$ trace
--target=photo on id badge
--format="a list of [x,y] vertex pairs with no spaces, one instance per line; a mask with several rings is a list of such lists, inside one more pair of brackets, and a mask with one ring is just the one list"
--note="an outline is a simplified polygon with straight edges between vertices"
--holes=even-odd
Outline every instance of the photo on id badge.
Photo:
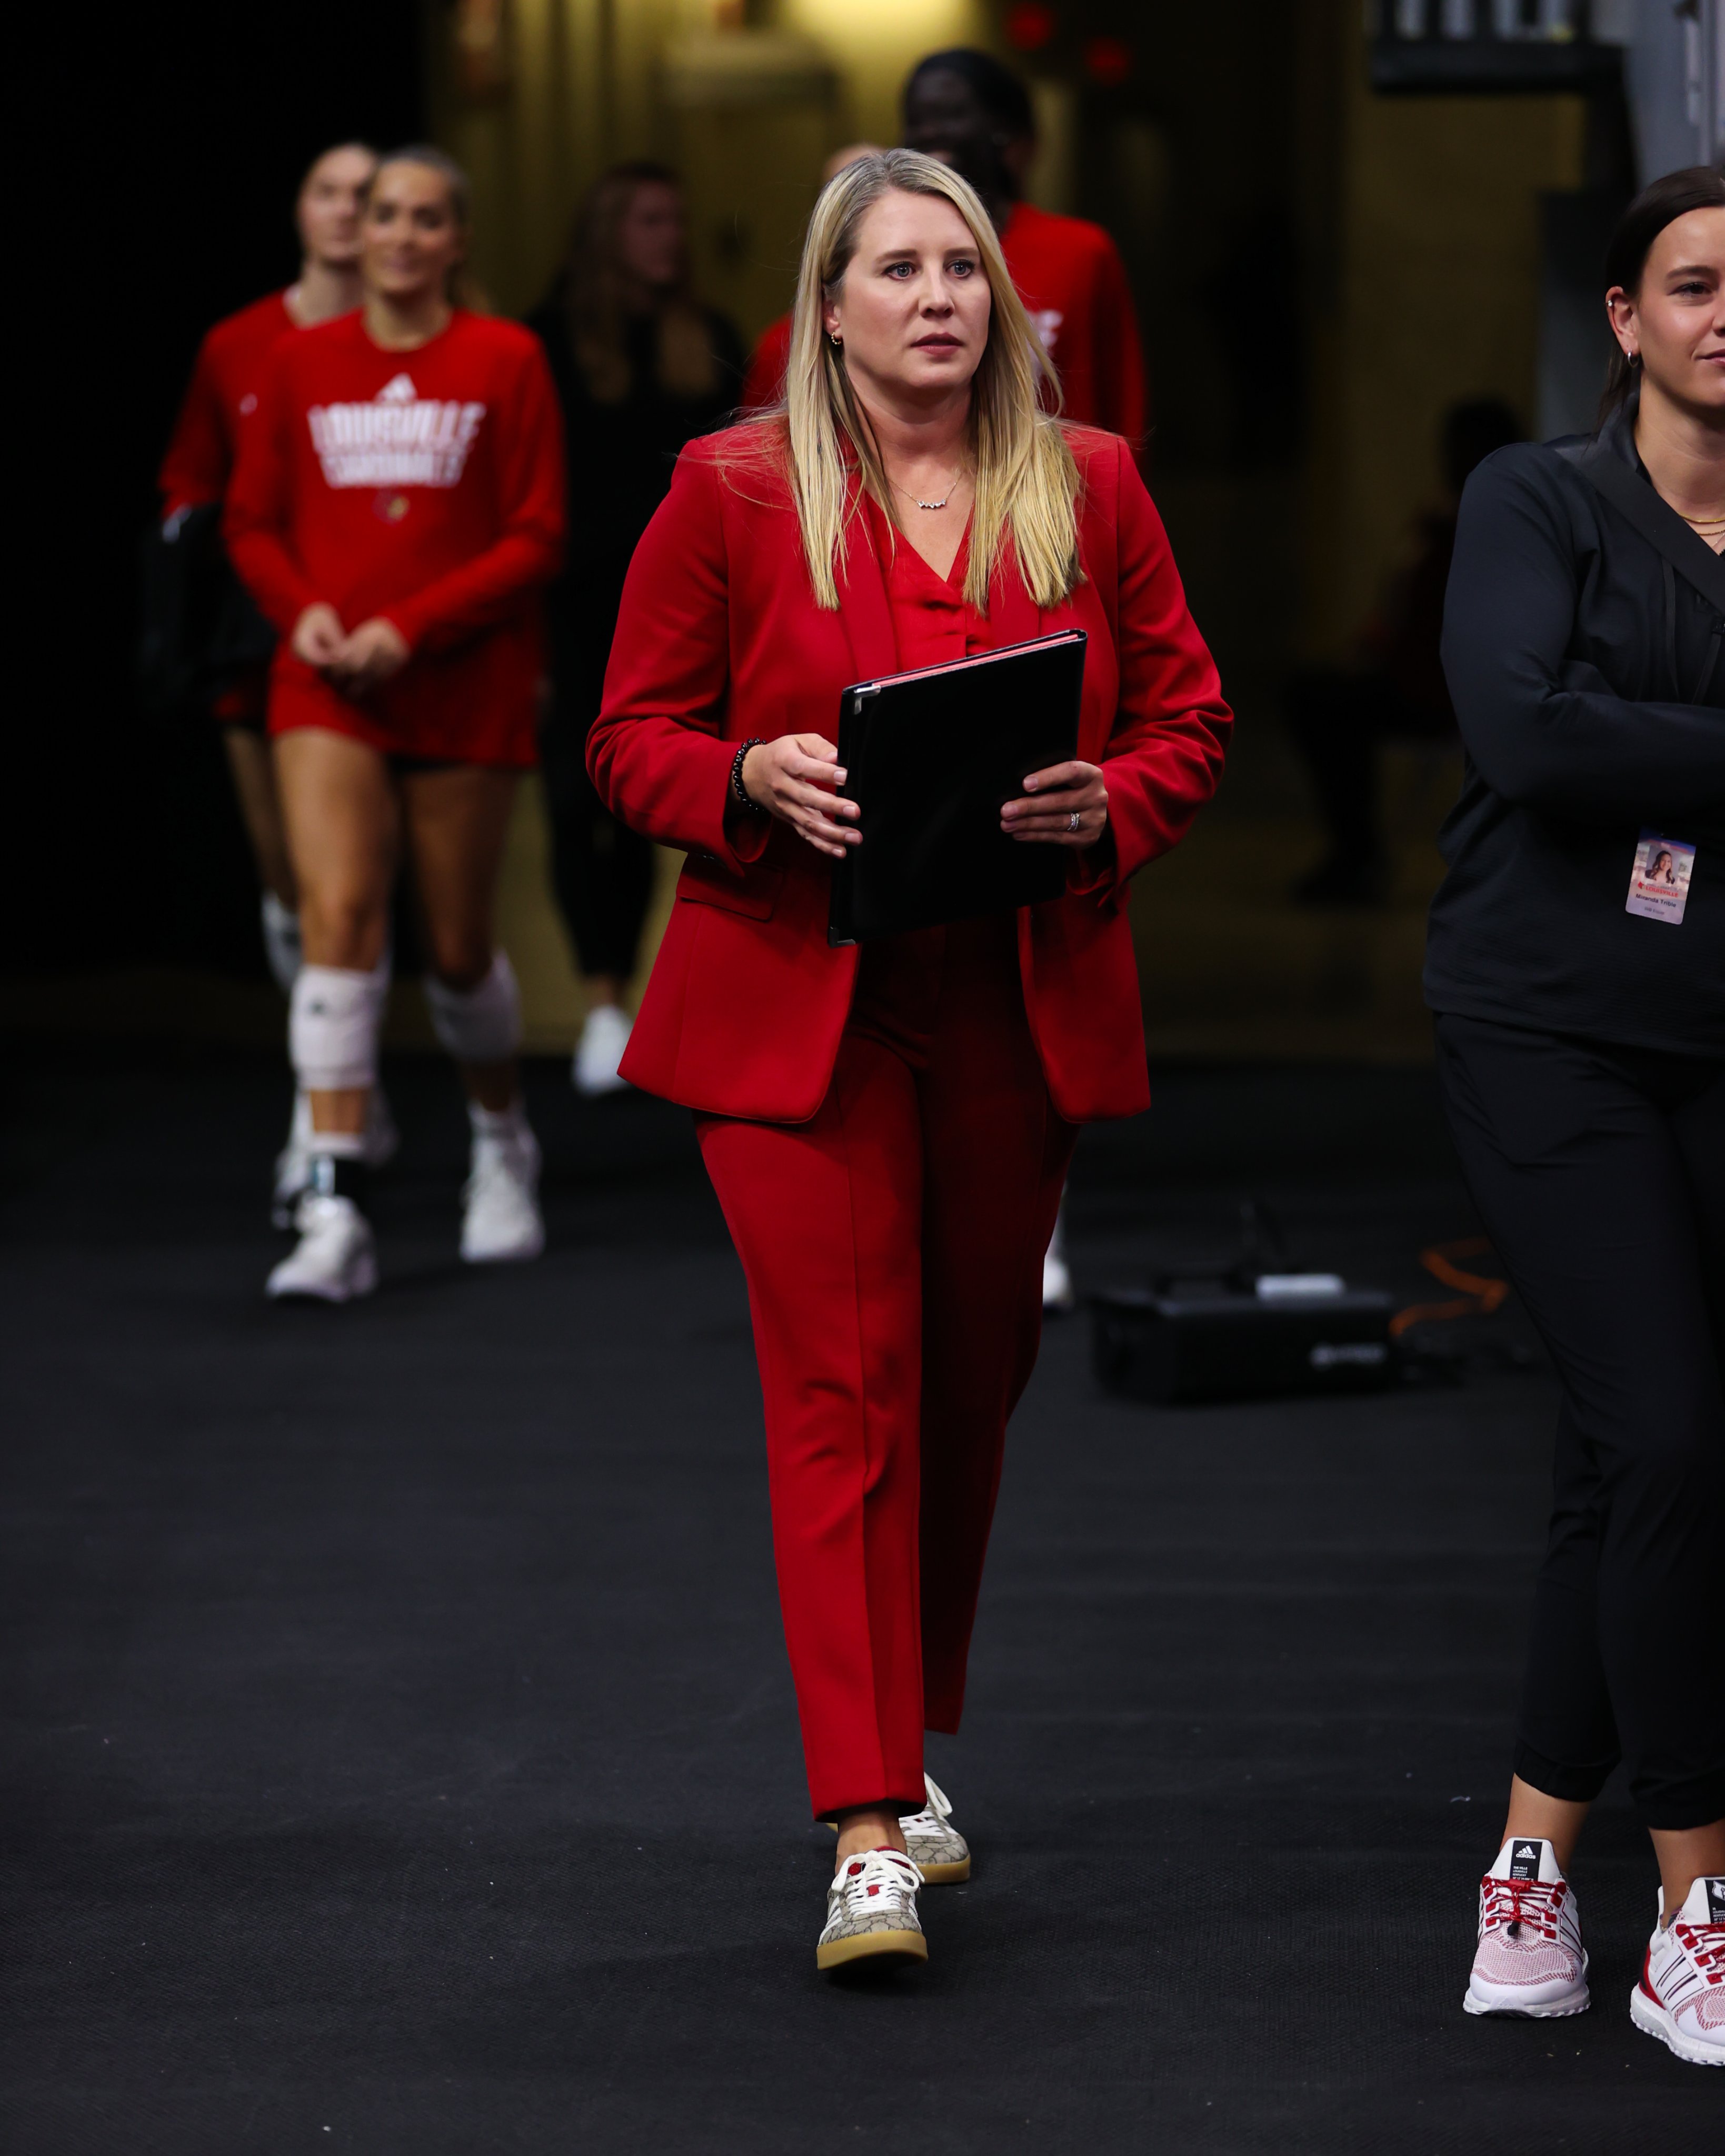
[[1625,910],[1631,913],[1674,925],[1681,923],[1697,849],[1692,844],[1644,829],[1635,851]]

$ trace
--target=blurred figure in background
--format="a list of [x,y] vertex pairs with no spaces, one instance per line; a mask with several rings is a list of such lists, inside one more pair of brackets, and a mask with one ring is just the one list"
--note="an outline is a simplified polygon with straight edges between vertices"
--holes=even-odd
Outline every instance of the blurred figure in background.
[[[793,322],[793,314],[788,311],[763,331],[749,362],[741,404],[746,412],[763,412],[776,404],[783,394]],[[822,190],[843,171],[865,158],[880,154],[880,146],[869,142],[855,142],[833,152],[822,168],[820,184]]]
[[[302,180],[294,213],[303,257],[295,284],[260,299],[216,324],[203,338],[159,474],[164,533],[185,542],[191,511],[218,509],[227,495],[244,433],[254,417],[268,357],[280,339],[350,312],[360,305],[359,230],[365,193],[377,167],[377,153],[367,145],[348,142],[324,151]],[[302,957],[296,895],[265,728],[270,632],[221,558],[213,563],[219,586],[205,608],[216,649],[201,654],[214,675],[208,708],[223,731],[224,750],[259,877],[263,940],[271,970],[285,993],[290,993]],[[309,1172],[310,1106],[301,1092],[296,1096],[289,1142],[276,1163],[275,1199],[279,1212],[296,1202]],[[373,1165],[389,1158],[397,1141],[381,1092],[366,1138]],[[208,547],[219,557],[219,540],[212,530]]]
[[1126,437],[1142,461],[1148,419],[1147,378],[1141,341],[1124,265],[1111,237],[1097,223],[1041,210],[1023,199],[1023,188],[1038,148],[1035,121],[1028,92],[1019,78],[991,54],[960,47],[928,55],[913,70],[904,91],[904,142],[957,170],[980,193],[999,234],[1007,264],[1060,382],[1064,416]]
[[311,1098],[312,1179],[295,1212],[299,1245],[270,1275],[268,1293],[340,1301],[371,1291],[377,1276],[373,1236],[364,1211],[364,1132],[377,1072],[391,894],[405,851],[423,927],[427,998],[436,1036],[461,1068],[473,1135],[460,1248],[470,1263],[533,1257],[544,1244],[536,1195],[539,1157],[518,1089],[519,998],[510,962],[493,944],[494,893],[519,772],[533,763],[536,688],[543,659],[537,592],[557,572],[562,535],[563,464],[555,396],[537,341],[518,326],[474,315],[450,300],[470,223],[467,181],[447,156],[419,146],[385,158],[371,183],[361,229],[362,310],[279,345],[272,355],[228,498],[228,536],[237,567],[284,638],[273,666],[268,715],[301,916],[305,960],[294,986],[289,1040],[296,1077]]
[[571,1075],[578,1091],[597,1096],[622,1086],[617,1068],[630,1031],[622,998],[634,970],[653,882],[654,847],[608,813],[586,771],[587,732],[598,713],[626,572],[636,544],[669,488],[676,457],[686,442],[716,430],[737,405],[743,372],[742,343],[729,320],[700,300],[690,286],[685,198],[678,175],[656,162],[619,164],[596,182],[578,212],[566,260],[549,295],[529,321],[542,343],[563,412],[571,519],[565,570],[547,596],[552,698],[541,725],[541,750],[552,837],[554,887],[573,943],[588,1005]]
[[1376,747],[1384,739],[1454,740],[1455,721],[1439,653],[1444,608],[1462,486],[1484,457],[1523,438],[1515,412],[1501,400],[1486,397],[1452,404],[1440,423],[1440,458],[1446,487],[1444,502],[1416,519],[1416,551],[1409,564],[1389,583],[1358,641],[1352,666],[1305,670],[1291,679],[1286,693],[1286,721],[1313,782],[1329,843],[1324,859],[1296,886],[1295,897],[1306,904],[1376,905],[1388,895],[1391,871],[1378,817]]

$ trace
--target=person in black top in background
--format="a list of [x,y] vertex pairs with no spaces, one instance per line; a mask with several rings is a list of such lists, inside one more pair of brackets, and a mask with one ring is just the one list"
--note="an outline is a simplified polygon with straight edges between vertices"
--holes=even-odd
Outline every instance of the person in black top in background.
[[552,829],[554,884],[585,983],[589,1008],[572,1073],[578,1091],[598,1095],[621,1086],[617,1068],[629,1029],[621,998],[634,966],[653,881],[653,847],[610,816],[588,779],[586,734],[598,711],[626,571],[636,544],[668,489],[677,454],[689,440],[718,429],[739,401],[746,353],[734,326],[690,290],[684,195],[677,174],[656,162],[637,162],[614,166],[593,185],[578,213],[566,260],[549,295],[529,320],[544,342],[564,413],[570,523],[564,573],[547,597],[553,697],[541,733],[542,762]]
[[[1725,177],[1698,167],[1656,181],[1625,213],[1607,254],[1608,310],[1620,352],[1598,436],[1502,449],[1480,466],[1463,494],[1445,617],[1443,659],[1467,757],[1464,790],[1440,839],[1450,870],[1432,907],[1425,979],[1448,1116],[1473,1195],[1505,1267],[1549,1349],[1562,1385],[1551,1537],[1539,1578],[1504,1845],[1481,1884],[1479,1946],[1465,2003],[1472,2013],[1568,2015],[1587,2005],[1586,1964],[1566,1867],[1589,1805],[1620,1758],[1658,1859],[1663,1899],[1631,2016],[1686,2060],[1725,2064]],[[1694,850],[1684,901],[1644,891],[1647,866]]]
[[1523,438],[1515,412],[1497,398],[1480,397],[1455,403],[1443,414],[1439,445],[1447,499],[1419,516],[1414,557],[1390,583],[1359,638],[1353,665],[1307,669],[1291,677],[1285,696],[1287,722],[1314,783],[1329,843],[1325,857],[1295,888],[1295,899],[1303,904],[1373,905],[1386,896],[1391,875],[1378,821],[1376,746],[1386,739],[1451,740],[1455,725],[1440,656],[1444,595],[1450,567],[1458,504],[1467,478],[1486,454]]

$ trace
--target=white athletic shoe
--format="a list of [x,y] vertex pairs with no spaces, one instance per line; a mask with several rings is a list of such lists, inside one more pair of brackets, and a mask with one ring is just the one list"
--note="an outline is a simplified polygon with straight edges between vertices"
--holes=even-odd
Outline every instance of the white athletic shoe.
[[1637,2028],[1663,2041],[1677,2057],[1700,2065],[1725,2066],[1725,1876],[1697,1877],[1670,1925],[1656,1925],[1649,1943],[1641,1978],[1630,1995],[1630,2015]]
[[574,1055],[571,1081],[576,1091],[587,1097],[597,1097],[628,1088],[618,1068],[631,1034],[631,1022],[624,1011],[612,1004],[593,1007],[585,1019]]
[[[271,1217],[274,1226],[285,1229],[295,1224],[295,1207],[310,1186],[312,1132],[309,1098],[303,1088],[295,1092],[288,1142],[276,1158]],[[360,1158],[373,1169],[385,1165],[399,1150],[399,1135],[382,1086],[372,1087]]]
[[546,1233],[536,1194],[541,1164],[540,1147],[523,1117],[506,1133],[476,1132],[473,1139],[470,1173],[463,1192],[464,1214],[459,1252],[465,1261],[478,1264],[532,1260],[543,1252]]
[[1051,1238],[1043,1260],[1042,1302],[1045,1312],[1065,1312],[1074,1306],[1074,1291],[1065,1254],[1065,1197],[1063,1194]]
[[1550,1841],[1534,1837],[1511,1837],[1480,1884],[1478,1945],[1463,2004],[1467,2013],[1534,2018],[1563,2017],[1580,2013],[1589,2007],[1588,1964],[1574,1895],[1557,1864]]
[[295,1214],[300,1240],[294,1251],[273,1268],[264,1291],[270,1298],[306,1297],[338,1302],[372,1293],[377,1277],[374,1238],[370,1225],[351,1198],[321,1195],[308,1191],[300,1200]]
[[921,1875],[907,1857],[890,1848],[876,1848],[842,1861],[828,1892],[826,1919],[817,1948],[817,1967],[824,1972],[865,1958],[927,1961],[927,1950],[916,1907]]

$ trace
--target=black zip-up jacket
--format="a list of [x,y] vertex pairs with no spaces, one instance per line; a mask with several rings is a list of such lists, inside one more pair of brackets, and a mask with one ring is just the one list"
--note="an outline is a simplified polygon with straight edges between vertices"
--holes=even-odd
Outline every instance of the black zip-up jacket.
[[[1462,792],[1439,838],[1449,871],[1431,909],[1425,983],[1434,1010],[1605,1041],[1693,1055],[1725,1050],[1725,619],[1560,450],[1562,444],[1515,445],[1494,453],[1475,470],[1464,490],[1445,612],[1443,660],[1467,757]],[[1638,839],[1645,829],[1697,848],[1684,916],[1676,926],[1626,911]],[[1654,492],[1634,449],[1634,403],[1608,421],[1599,440]]]

